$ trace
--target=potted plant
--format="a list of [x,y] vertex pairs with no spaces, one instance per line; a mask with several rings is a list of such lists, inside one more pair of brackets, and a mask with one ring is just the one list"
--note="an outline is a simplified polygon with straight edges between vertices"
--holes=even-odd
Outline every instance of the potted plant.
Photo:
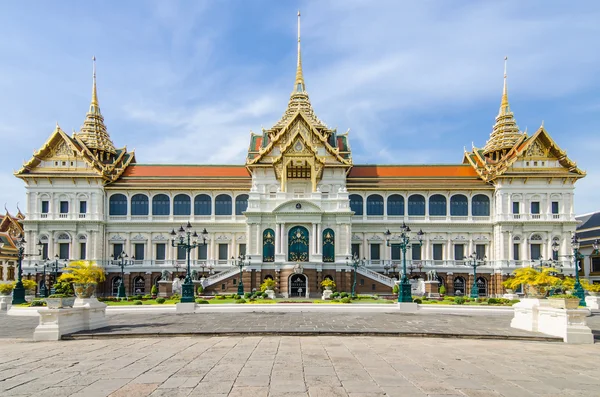
[[583,288],[588,291],[589,295],[594,296],[600,296],[600,284],[589,284],[588,282],[587,286],[585,285],[584,284]]
[[444,296],[446,293],[446,288],[443,284],[441,287],[440,285],[439,292],[440,296]]
[[275,297],[275,294],[274,289],[276,285],[276,283],[273,279],[269,278],[266,278],[261,285],[261,292],[263,292],[267,293],[268,297],[272,299],[276,298]]
[[324,279],[321,283],[321,285],[325,290],[330,291],[331,291],[336,288],[336,285],[334,281],[330,279]]
[[59,277],[59,281],[64,281],[72,283],[76,297],[80,299],[86,299],[91,298],[94,294],[96,289],[97,283],[105,280],[105,275],[104,270],[93,262],[81,260],[72,262],[64,269],[64,273]]
[[569,294],[556,294],[549,297],[549,302],[551,307],[559,308],[564,309],[577,309],[581,300],[576,296]]
[[7,296],[11,295],[12,291],[13,291],[14,287],[13,283],[1,283],[0,286],[0,295],[3,296]]
[[75,300],[75,296],[69,296],[65,294],[56,293],[51,295],[44,299],[49,309],[55,309],[68,308],[73,307]]
[[537,298],[541,298],[545,297],[549,289],[561,280],[557,277],[553,275],[557,273],[557,270],[553,268],[545,268],[541,271],[538,271],[532,268],[526,267],[524,268],[520,268],[514,271],[512,276],[503,282],[503,287],[514,290],[523,285],[528,297]]
[[158,294],[158,289],[156,285],[153,285],[151,289],[151,298],[155,300]]

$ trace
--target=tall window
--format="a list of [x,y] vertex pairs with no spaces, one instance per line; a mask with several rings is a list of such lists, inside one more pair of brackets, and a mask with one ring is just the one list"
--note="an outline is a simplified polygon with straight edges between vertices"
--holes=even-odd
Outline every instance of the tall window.
[[115,244],[113,244],[113,258],[117,259],[116,258],[123,252],[123,244],[119,243]]
[[408,200],[408,215],[419,216],[425,216],[425,198],[421,195],[417,194],[415,195],[411,195]]
[[447,204],[446,197],[442,195],[437,194],[429,197],[429,216],[447,216]]
[[243,215],[243,212],[247,211],[248,203],[248,199],[249,195],[243,194],[237,196],[235,202],[235,214],[238,215]]
[[60,201],[60,212],[61,214],[65,214],[69,212],[69,202],[67,201]]
[[87,201],[80,201],[79,204],[79,213],[82,214],[86,214],[87,212]]
[[387,208],[387,216],[400,216],[404,215],[404,197],[398,194],[394,194],[388,197]]
[[460,261],[464,260],[464,244],[455,244],[454,247],[454,259]]
[[68,260],[69,258],[69,248],[70,244],[68,243],[59,243],[59,259],[64,260]]
[[369,195],[367,198],[367,215],[379,216],[383,215],[383,206],[384,208],[383,198],[381,195],[373,194],[374,195]]
[[476,253],[477,259],[483,260],[486,256],[486,245],[482,244],[477,244],[475,248],[476,248]]
[[135,244],[134,245],[134,251],[135,259],[138,260],[144,260],[145,258],[145,244],[141,243],[137,243]]
[[127,215],[127,199],[125,195],[121,194],[115,194],[110,197],[109,202],[109,215],[113,215],[118,216]]
[[215,197],[215,215],[232,215],[232,201],[231,196],[225,194],[221,194]]
[[263,233],[263,262],[274,262],[275,248],[275,235],[273,229],[265,229]]
[[145,292],[145,280],[143,277],[139,276],[134,278],[133,283],[133,293],[138,294],[144,294]]
[[204,194],[200,194],[195,197],[194,202],[194,215],[205,215],[203,216],[211,215],[212,211],[211,207],[212,203],[211,196]]
[[400,245],[398,244],[392,244],[391,247],[391,259],[394,260],[400,260],[401,258],[401,252]]
[[42,259],[48,259],[48,243],[43,243],[42,248]]
[[47,214],[49,211],[49,201],[42,201],[41,204],[41,213]]
[[420,244],[412,244],[411,250],[412,252],[412,260],[421,260],[421,248],[422,248]]
[[80,245],[80,258],[78,259],[85,260],[86,258],[86,244],[85,242],[81,242]]
[[183,216],[191,214],[191,200],[189,196],[185,194],[179,194],[174,197],[173,202],[173,214],[176,215],[183,215]]
[[166,244],[164,243],[157,243],[156,246],[156,260],[165,260],[166,258]]
[[170,213],[170,199],[167,195],[163,194],[159,194],[154,196],[152,200],[152,215],[160,216],[169,215]]
[[207,256],[208,250],[208,245],[204,244],[206,245],[202,245],[198,246],[197,251],[198,249],[198,260],[207,260],[208,258],[208,254]]
[[246,244],[244,243],[242,243],[238,245],[238,249],[239,255],[245,256],[246,254]]
[[182,246],[177,246],[177,260],[185,260],[187,257],[187,250]]
[[290,229],[288,233],[288,260],[294,262],[307,262],[309,259],[308,246],[309,248],[309,235],[308,231],[305,227],[301,226],[295,226]]
[[533,260],[538,260],[541,256],[541,244],[533,243],[531,244],[530,245],[530,259]]
[[450,208],[451,216],[468,216],[468,200],[466,196],[461,194],[457,194],[452,196],[450,200]]
[[323,257],[323,262],[335,262],[335,235],[332,229],[328,228],[328,229],[323,230],[322,236],[323,240],[323,245],[322,249]]
[[514,243],[513,246],[513,260],[518,261],[520,260],[520,244],[518,243]]
[[149,203],[148,196],[141,194],[135,194],[131,199],[131,215],[146,216],[149,214]]
[[600,272],[600,257],[596,256],[591,258],[591,272],[597,273],[595,272]]
[[554,201],[551,203],[552,209],[552,214],[559,214],[559,202]]
[[518,202],[513,202],[512,205],[512,213],[515,214],[519,214],[520,212],[520,203]]
[[540,202],[531,202],[531,214],[540,214]]
[[490,200],[486,195],[478,194],[473,197],[472,202],[472,216],[490,216]]
[[362,216],[363,214],[363,200],[362,196],[356,194],[352,194],[349,196],[350,204],[350,208],[354,213],[354,215],[358,215]]
[[356,243],[352,243],[351,246],[351,252],[352,256],[360,257],[360,244]]
[[433,260],[437,260],[439,261],[443,260],[443,244],[433,244]]
[[218,244],[218,259],[222,261],[228,259],[228,244]]
[[371,244],[370,247],[371,248],[370,257],[371,260],[379,260],[381,259],[380,252],[380,244]]

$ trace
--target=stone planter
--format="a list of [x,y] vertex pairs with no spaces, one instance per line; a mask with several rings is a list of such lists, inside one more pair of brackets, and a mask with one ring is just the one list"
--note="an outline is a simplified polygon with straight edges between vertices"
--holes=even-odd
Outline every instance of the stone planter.
[[596,292],[588,291],[586,292],[590,295],[588,296],[599,297],[600,297],[600,292]]
[[553,299],[548,299],[551,308],[552,307],[562,309],[577,309],[579,305],[580,300],[578,299],[569,299],[559,298],[555,298]]
[[76,297],[80,299],[88,299],[94,296],[97,284],[96,283],[82,284],[78,284],[74,283],[73,286]]
[[65,298],[46,298],[44,299],[49,309],[54,309],[69,308],[73,307],[75,301],[75,297],[67,297]]

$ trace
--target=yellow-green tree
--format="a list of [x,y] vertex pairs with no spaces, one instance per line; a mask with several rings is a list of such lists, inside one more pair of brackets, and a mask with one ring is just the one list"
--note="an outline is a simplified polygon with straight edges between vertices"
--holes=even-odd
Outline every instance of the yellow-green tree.
[[545,295],[550,287],[557,285],[561,280],[557,277],[553,275],[557,273],[557,270],[553,268],[545,268],[540,271],[533,268],[526,267],[517,269],[513,272],[513,276],[503,282],[503,287],[511,289],[516,289],[522,284],[527,295],[538,294]]
[[80,260],[71,262],[63,271],[65,272],[59,277],[59,281],[65,281],[77,284],[96,284],[105,280],[105,276],[104,269],[99,266],[94,262],[90,261]]

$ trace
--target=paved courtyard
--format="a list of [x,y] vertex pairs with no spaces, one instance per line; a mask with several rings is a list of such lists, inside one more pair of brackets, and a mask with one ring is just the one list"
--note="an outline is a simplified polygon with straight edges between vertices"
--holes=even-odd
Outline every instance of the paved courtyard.
[[597,370],[600,365],[600,345],[569,345],[557,343],[516,341],[377,337],[293,336],[267,337],[234,337],[127,338],[108,340],[83,340],[35,343],[5,338],[0,345],[0,393],[3,397],[16,396],[80,396],[85,397],[108,396],[201,396],[205,397],[318,396],[328,397],[343,396],[425,396],[516,397],[539,396],[598,396],[600,381]]

